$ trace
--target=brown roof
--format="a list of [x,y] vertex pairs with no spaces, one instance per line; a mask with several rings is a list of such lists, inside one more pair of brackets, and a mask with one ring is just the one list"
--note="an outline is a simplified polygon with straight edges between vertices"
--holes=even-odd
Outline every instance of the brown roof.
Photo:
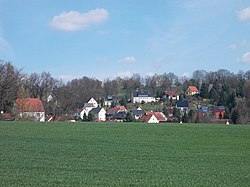
[[123,106],[117,106],[113,108],[111,108],[105,113],[108,115],[112,115],[118,112],[119,111],[127,111],[127,109]]
[[178,95],[176,91],[165,91],[164,94],[168,96],[171,96],[176,97]]
[[18,106],[19,111],[22,112],[45,112],[43,105],[41,100],[37,98],[20,98],[16,99],[16,102]]
[[188,89],[192,92],[198,92],[198,88],[197,90],[196,86],[189,86]]
[[165,115],[161,112],[148,112],[147,111],[146,116],[150,115],[148,116],[153,115],[157,118],[158,121],[167,121],[167,119]]
[[154,114],[148,114],[150,115],[145,115],[140,118],[140,120],[144,122],[148,122],[151,118],[153,115]]

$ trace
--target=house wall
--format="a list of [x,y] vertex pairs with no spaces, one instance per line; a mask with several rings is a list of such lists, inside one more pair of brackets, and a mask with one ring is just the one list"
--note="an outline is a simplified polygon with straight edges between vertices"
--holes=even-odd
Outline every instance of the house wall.
[[45,122],[45,112],[22,112],[24,113],[20,113],[20,117],[26,116],[31,117],[36,119],[36,121],[43,122]]
[[221,119],[225,119],[224,118],[224,113],[226,112],[223,111],[221,112],[217,112],[215,112],[215,119],[220,119],[220,115],[220,113],[221,113],[221,117],[223,117]]
[[106,121],[106,111],[103,109],[101,109],[98,115],[98,120],[102,121]]
[[87,102],[93,104],[95,109],[97,106],[98,108],[98,104],[95,99],[92,98]]
[[146,103],[151,102],[155,102],[155,98],[153,97],[133,97],[133,103],[141,103],[143,101]]
[[149,123],[159,123],[159,122],[155,116],[153,114],[152,116],[148,122]]

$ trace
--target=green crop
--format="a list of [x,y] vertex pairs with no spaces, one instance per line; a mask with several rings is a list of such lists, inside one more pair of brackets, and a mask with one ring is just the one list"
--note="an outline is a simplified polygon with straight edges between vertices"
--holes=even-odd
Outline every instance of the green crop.
[[21,122],[0,122],[0,186],[249,186],[250,182],[250,126],[236,125],[229,125],[173,124],[161,124],[153,125],[142,123],[43,123]]

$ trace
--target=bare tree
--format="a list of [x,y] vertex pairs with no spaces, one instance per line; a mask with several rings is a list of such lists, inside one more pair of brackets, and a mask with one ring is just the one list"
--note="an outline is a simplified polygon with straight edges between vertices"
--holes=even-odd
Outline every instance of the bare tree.
[[21,79],[23,76],[20,70],[16,68],[9,62],[0,61],[0,110],[6,111],[10,111],[12,106],[13,101],[17,98],[17,94],[19,89]]

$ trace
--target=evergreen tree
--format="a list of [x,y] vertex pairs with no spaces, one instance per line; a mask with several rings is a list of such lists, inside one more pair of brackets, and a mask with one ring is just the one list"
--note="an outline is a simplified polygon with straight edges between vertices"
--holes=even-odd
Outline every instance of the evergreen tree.
[[230,119],[230,112],[228,108],[226,106],[225,108],[224,119]]
[[188,121],[188,116],[186,112],[184,112],[184,115],[182,117],[182,121],[183,123],[187,123]]
[[134,120],[134,118],[131,112],[127,112],[126,116],[124,121],[127,122],[133,122]]
[[84,113],[82,121],[87,121],[88,119],[87,115],[85,114],[87,113]]
[[181,117],[180,110],[175,107],[174,106],[173,115],[173,116],[177,118],[179,121]]
[[200,91],[200,96],[203,98],[208,98],[209,96],[208,90],[208,86],[204,83],[202,83]]
[[90,113],[89,111],[88,115],[87,120],[91,122],[94,121],[94,116],[91,111]]
[[231,117],[232,122],[235,124],[237,124],[239,120],[239,114],[237,110],[235,108],[232,112]]
[[209,97],[215,102],[217,102],[218,98],[218,94],[216,90],[213,88],[210,90]]
[[121,106],[125,106],[126,108],[127,104],[127,100],[126,97],[122,97],[121,101],[120,99],[120,104]]
[[164,105],[162,111],[165,116],[168,116],[168,111],[166,105]]

